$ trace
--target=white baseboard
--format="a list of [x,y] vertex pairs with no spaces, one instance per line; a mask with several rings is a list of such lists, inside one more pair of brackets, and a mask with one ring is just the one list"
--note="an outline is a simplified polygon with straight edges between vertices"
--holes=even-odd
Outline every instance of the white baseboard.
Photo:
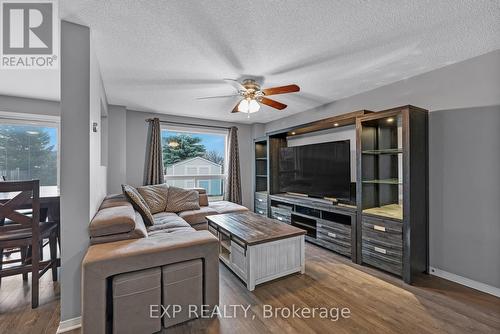
[[64,321],[60,321],[56,334],[63,333],[76,329],[81,327],[81,317],[77,317],[75,318],[69,319]]
[[430,274],[436,276],[446,279],[465,286],[493,295],[500,298],[500,288],[495,287],[490,285],[475,281],[468,278],[464,277],[442,270],[438,268],[430,267]]

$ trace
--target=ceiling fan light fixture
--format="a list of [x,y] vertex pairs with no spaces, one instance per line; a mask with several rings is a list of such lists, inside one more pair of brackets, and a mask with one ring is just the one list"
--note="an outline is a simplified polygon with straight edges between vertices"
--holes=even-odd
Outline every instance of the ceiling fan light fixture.
[[243,99],[239,104],[238,107],[238,111],[241,112],[247,113],[249,109],[249,101],[247,99]]
[[259,111],[260,107],[259,103],[256,100],[252,99],[249,103],[248,107],[248,111],[249,113],[253,113]]

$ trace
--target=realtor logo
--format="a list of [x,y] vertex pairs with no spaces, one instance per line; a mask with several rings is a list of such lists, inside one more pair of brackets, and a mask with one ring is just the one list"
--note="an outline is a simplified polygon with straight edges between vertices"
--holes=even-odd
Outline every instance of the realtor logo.
[[6,69],[10,68],[15,69],[53,69],[58,68],[58,57],[56,51],[58,51],[58,25],[57,4],[55,0],[39,1],[26,0],[22,1],[0,0],[1,34],[1,68]]

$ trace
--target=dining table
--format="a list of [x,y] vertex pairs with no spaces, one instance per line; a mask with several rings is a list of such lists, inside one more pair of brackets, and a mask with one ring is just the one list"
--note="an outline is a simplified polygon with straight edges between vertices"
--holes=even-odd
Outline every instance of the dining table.
[[[46,218],[50,221],[60,223],[60,190],[58,186],[40,186],[40,193],[39,191],[40,201],[41,221],[45,221]],[[0,193],[0,203],[4,203],[10,200],[16,196],[19,192],[7,192],[5,193]],[[26,208],[26,209],[30,208],[31,204]]]

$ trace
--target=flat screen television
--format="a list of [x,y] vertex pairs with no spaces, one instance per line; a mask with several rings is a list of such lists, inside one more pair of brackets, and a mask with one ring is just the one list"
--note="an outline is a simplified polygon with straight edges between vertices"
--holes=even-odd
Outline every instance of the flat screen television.
[[280,149],[279,170],[279,182],[280,192],[288,192],[304,194],[313,197],[325,197],[343,199],[349,199],[351,186],[350,165],[350,140],[339,141],[283,148]]

